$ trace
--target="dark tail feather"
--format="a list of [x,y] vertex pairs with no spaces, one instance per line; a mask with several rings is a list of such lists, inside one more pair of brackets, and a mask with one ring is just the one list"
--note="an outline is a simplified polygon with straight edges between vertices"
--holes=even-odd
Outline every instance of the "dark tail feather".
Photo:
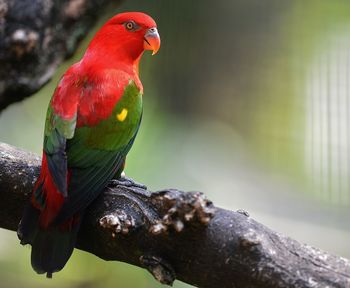
[[71,225],[64,225],[50,227],[46,229],[39,228],[39,211],[30,205],[25,210],[24,214],[18,229],[18,236],[23,245],[28,244],[32,244],[31,261],[33,269],[40,274],[47,273],[47,277],[51,278],[53,273],[61,270],[65,265],[72,253],[76,242],[77,235],[81,222],[80,217],[72,221]]
[[78,229],[77,225],[70,231],[62,231],[61,228],[57,227],[50,228],[49,230],[39,230],[32,244],[31,261],[32,266],[35,271],[40,274],[43,273],[47,273],[47,277],[51,277],[52,273],[59,271],[63,268],[70,257],[73,251],[75,245]]

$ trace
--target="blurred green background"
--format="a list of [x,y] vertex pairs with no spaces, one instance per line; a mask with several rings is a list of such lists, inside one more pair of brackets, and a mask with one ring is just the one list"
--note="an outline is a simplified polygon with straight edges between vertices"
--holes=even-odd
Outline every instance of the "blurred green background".
[[[110,7],[97,26],[82,44],[74,57],[61,66],[53,80],[37,94],[20,103],[13,104],[0,114],[0,140],[39,153],[41,152],[43,127],[47,105],[57,81],[67,67],[80,58],[93,34],[107,19],[118,12],[135,10],[147,12],[156,19],[162,39],[162,48],[156,56],[144,55],[141,65],[141,77],[145,90],[144,100],[145,108],[141,129],[127,162],[127,174],[154,190],[173,187],[185,190],[199,190],[205,192],[216,205],[230,209],[244,208],[257,220],[278,231],[301,241],[350,259],[350,189],[350,4],[348,0],[274,0],[204,0],[200,1],[188,0],[128,0],[118,8]],[[53,280],[47,280],[32,271],[29,260],[30,248],[20,246],[14,232],[0,230],[0,287],[160,287],[147,272],[123,263],[106,262],[84,252],[76,251],[64,270],[56,275]],[[177,281],[174,287],[190,287]]]

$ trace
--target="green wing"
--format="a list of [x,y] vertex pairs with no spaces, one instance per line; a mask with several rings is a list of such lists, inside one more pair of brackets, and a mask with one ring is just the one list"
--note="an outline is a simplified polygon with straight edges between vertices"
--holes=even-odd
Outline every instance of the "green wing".
[[140,124],[142,113],[142,95],[133,81],[126,88],[122,97],[118,102],[109,118],[92,127],[82,127],[76,128],[74,137],[67,142],[67,149],[69,174],[69,179],[68,196],[56,221],[62,222],[88,206],[100,193],[106,186],[109,180],[113,178],[122,164],[134,141]]

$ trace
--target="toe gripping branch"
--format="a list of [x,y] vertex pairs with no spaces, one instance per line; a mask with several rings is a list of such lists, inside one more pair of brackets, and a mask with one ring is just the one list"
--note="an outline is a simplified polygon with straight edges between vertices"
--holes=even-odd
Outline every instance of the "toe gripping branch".
[[125,186],[119,185],[117,186],[113,185],[105,193],[114,198],[115,205],[112,212],[109,206],[99,221],[100,227],[109,233],[112,238],[116,241],[130,237],[130,239],[136,239],[134,234],[138,234],[137,239],[142,236],[142,241],[132,245],[140,245],[134,248],[139,251],[139,263],[144,267],[161,283],[171,285],[176,277],[176,272],[168,258],[155,243],[161,240],[165,242],[184,232],[187,228],[202,229],[206,227],[215,214],[215,209],[211,201],[207,199],[203,193],[197,192],[189,192],[185,193],[174,189],[164,190],[152,193],[138,186]]

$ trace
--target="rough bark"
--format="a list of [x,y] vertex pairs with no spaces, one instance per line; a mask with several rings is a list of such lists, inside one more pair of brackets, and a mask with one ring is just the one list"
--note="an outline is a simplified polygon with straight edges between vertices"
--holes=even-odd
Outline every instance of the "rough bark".
[[74,52],[78,43],[88,32],[106,5],[111,2],[118,4],[121,0],[112,1],[106,0],[0,0],[0,111],[10,104],[30,95],[40,89],[51,77],[60,63]]
[[[320,250],[298,242],[275,232],[255,221],[244,211],[233,212],[215,207],[202,193],[196,192],[186,193],[172,189],[152,193],[144,189],[136,187],[117,186],[107,188],[88,210],[78,239],[77,248],[90,252],[106,260],[118,260],[148,269],[158,281],[169,284],[178,279],[190,284],[201,287],[267,287],[350,287],[350,262],[343,258],[334,256]],[[27,201],[40,168],[40,157],[5,144],[0,144],[0,223],[0,227],[16,231],[25,201]]]

